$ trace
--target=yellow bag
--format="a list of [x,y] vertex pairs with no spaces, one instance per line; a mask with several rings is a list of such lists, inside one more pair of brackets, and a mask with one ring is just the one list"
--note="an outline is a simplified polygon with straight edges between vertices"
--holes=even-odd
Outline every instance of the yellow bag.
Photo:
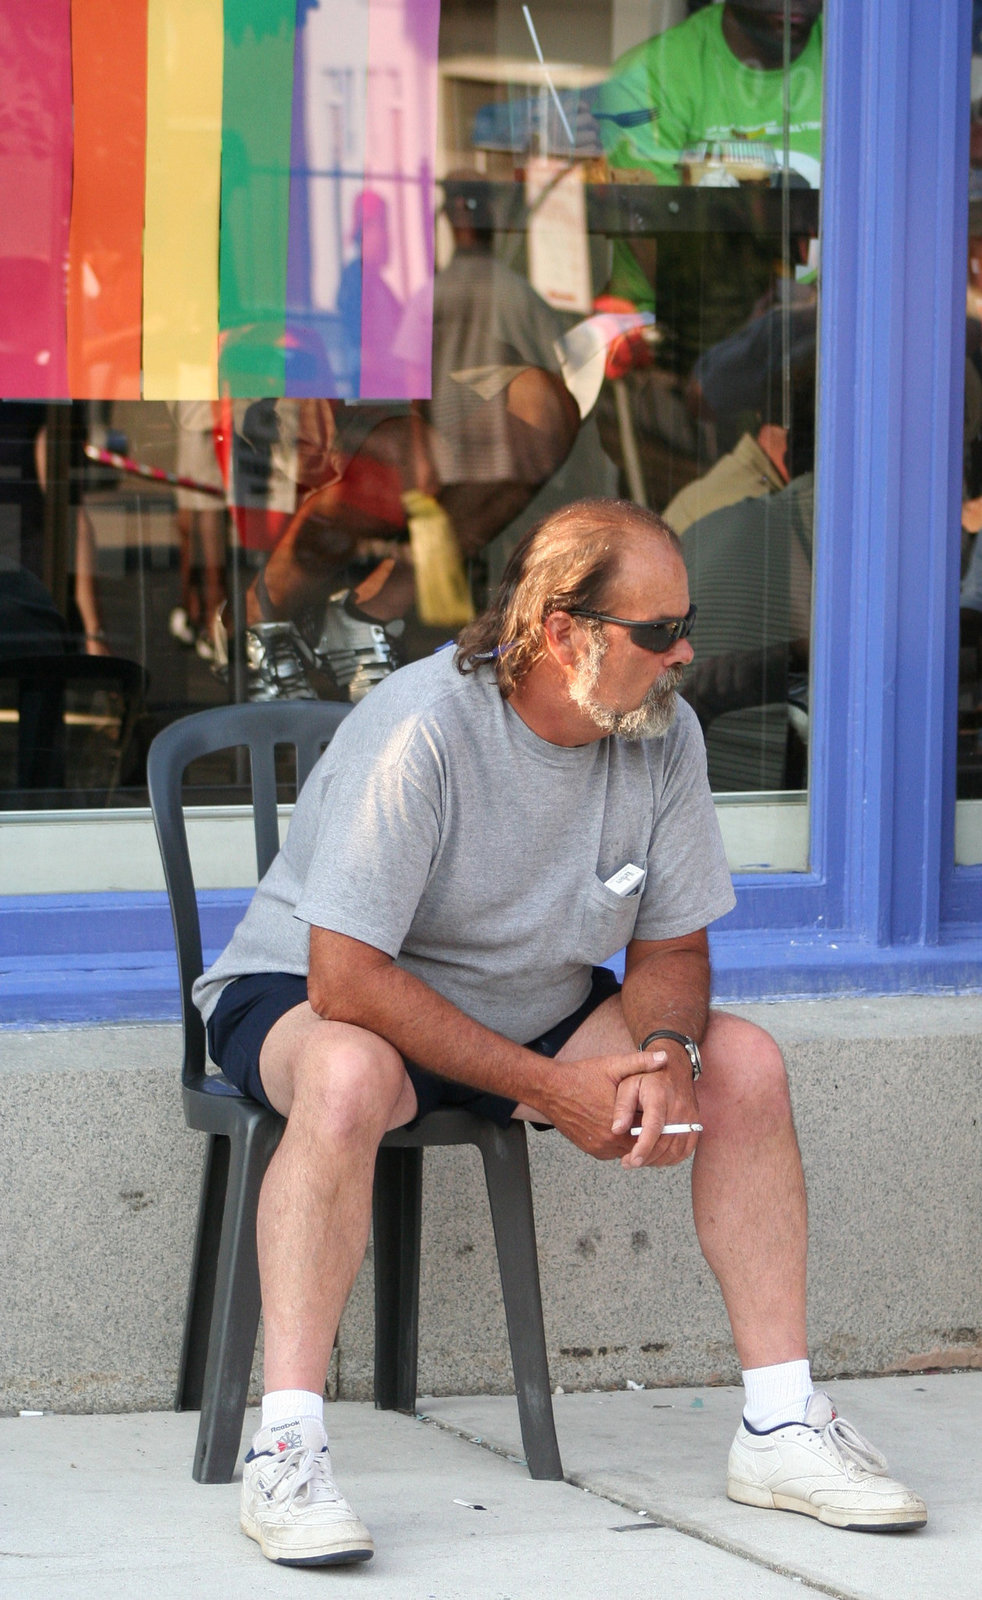
[[402,493],[402,501],[407,514],[411,550],[415,573],[416,607],[420,619],[425,625],[458,628],[472,620],[475,614],[460,549],[450,518],[435,499],[422,491],[413,489]]

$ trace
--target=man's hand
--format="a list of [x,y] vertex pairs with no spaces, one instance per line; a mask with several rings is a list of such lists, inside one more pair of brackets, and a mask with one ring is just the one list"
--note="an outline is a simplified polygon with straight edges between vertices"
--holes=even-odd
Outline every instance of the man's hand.
[[627,1165],[636,1144],[629,1131],[640,1120],[641,1108],[649,1098],[646,1087],[664,1076],[668,1058],[664,1049],[621,1056],[607,1056],[556,1063],[561,1071],[550,1079],[548,1091],[536,1096],[536,1106],[568,1140],[586,1153],[600,1160],[620,1159]]
[[[638,1100],[627,1127],[641,1125],[642,1132],[631,1140],[632,1149],[621,1158],[624,1168],[650,1166],[666,1167],[679,1164],[694,1153],[699,1135],[695,1133],[683,1134],[661,1134],[665,1124],[694,1123],[700,1120],[690,1060],[680,1046],[670,1044],[671,1059],[666,1070],[655,1076],[646,1076],[638,1081]],[[614,1125],[618,1133],[622,1128],[620,1114]]]

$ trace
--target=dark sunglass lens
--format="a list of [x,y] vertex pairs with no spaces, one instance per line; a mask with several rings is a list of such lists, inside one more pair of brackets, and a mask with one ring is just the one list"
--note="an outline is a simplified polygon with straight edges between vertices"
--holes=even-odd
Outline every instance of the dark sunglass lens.
[[686,637],[691,633],[695,619],[695,610],[693,606],[685,617],[668,621],[637,625],[632,632],[635,642],[648,650],[658,653],[664,653],[681,639]]
[[669,649],[673,641],[670,624],[660,623],[639,624],[631,631],[635,643],[652,652],[661,653]]

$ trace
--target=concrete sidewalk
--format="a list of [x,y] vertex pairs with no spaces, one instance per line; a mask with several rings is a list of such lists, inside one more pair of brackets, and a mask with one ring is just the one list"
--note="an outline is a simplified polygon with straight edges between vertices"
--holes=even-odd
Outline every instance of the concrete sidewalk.
[[375,1535],[378,1554],[366,1567],[301,1571],[271,1566],[237,1529],[238,1484],[204,1487],[189,1478],[197,1415],[45,1416],[0,1419],[0,1592],[11,1600],[144,1600],[224,1600],[243,1586],[266,1596],[358,1591],[385,1600],[668,1600],[708,1600],[725,1595],[744,1600],[779,1600],[810,1593],[878,1600],[977,1600],[982,1584],[982,1373],[838,1382],[831,1386],[838,1408],[887,1455],[892,1469],[926,1496],[931,1519],[925,1531],[890,1536],[841,1532],[798,1516],[739,1507],[724,1498],[726,1453],[739,1415],[740,1395],[734,1388],[670,1389],[558,1396],[554,1402],[568,1483],[532,1483],[521,1462],[516,1403],[505,1397],[424,1400],[415,1419],[344,1401],[327,1410],[334,1457],[341,1484]]

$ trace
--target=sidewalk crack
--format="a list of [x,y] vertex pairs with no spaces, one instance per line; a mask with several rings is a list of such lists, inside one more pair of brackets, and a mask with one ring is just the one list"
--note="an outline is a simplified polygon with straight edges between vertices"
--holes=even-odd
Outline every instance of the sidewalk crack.
[[[697,1524],[656,1511],[627,1495],[621,1496],[597,1488],[585,1474],[571,1472],[563,1475],[566,1483],[599,1499],[646,1517],[650,1525],[666,1528],[703,1543],[776,1575],[790,1579],[801,1585],[803,1590],[830,1597],[834,1600],[869,1600],[862,1592],[829,1584],[787,1564],[770,1560],[738,1542],[713,1533]],[[524,1458],[484,1437],[440,1417],[417,1410],[416,1420],[451,1434],[463,1441],[525,1468]]]

